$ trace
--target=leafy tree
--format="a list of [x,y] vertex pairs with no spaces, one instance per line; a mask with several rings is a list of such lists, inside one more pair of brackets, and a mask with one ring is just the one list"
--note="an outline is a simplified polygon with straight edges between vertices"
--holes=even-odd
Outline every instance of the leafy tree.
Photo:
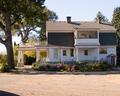
[[112,23],[117,30],[117,33],[120,40],[120,7],[119,7],[115,8],[115,9],[113,13]]
[[13,31],[17,32],[17,35],[21,37],[21,39],[22,43],[26,43],[29,37],[29,34],[32,34],[33,30],[35,33],[37,30],[37,26],[38,28],[41,24],[42,18],[43,20],[43,13],[44,15],[43,11],[41,14],[41,8],[38,8],[34,11],[29,13],[31,14],[32,12],[32,15],[22,18],[21,22],[18,23],[14,25],[15,30]]
[[108,22],[109,20],[99,11],[96,16],[95,20],[97,21],[99,18],[99,22],[102,23]]
[[34,51],[25,51],[24,54],[28,56],[33,57],[35,58],[36,56],[36,52]]
[[37,13],[37,9],[40,9],[39,14],[41,15],[38,15],[42,18],[41,14],[43,14],[44,4],[44,0],[0,0],[0,43],[4,44],[6,48],[7,52],[7,58],[8,64],[10,69],[13,69],[14,67],[14,56],[13,52],[12,39],[12,32],[15,27],[16,24],[20,24],[22,22],[23,18],[28,21],[30,20],[31,22],[31,18]]
[[18,36],[21,36],[21,39],[22,43],[27,43],[29,38],[31,38],[32,35],[35,35],[35,34],[32,34],[33,32],[37,34],[36,35],[36,36],[39,35],[41,41],[41,39],[46,39],[45,28],[46,25],[45,24],[47,20],[56,20],[57,18],[57,16],[55,12],[51,11],[45,7],[42,14],[40,14],[40,10],[42,9],[38,8],[36,13],[34,13],[34,16],[29,16],[29,18],[27,17],[28,18],[23,18],[21,22],[15,25],[15,30],[16,28],[15,32],[17,31]]
[[54,21],[58,19],[58,17],[55,12],[52,11],[47,9],[47,7],[44,11],[45,13],[41,26],[41,30],[39,32],[39,37],[40,41],[42,41],[46,40],[46,21],[50,20],[48,21]]
[[117,60],[119,64],[120,58],[120,7],[119,7],[115,8],[115,9],[113,13],[112,23],[116,29],[117,37],[118,44],[117,49]]

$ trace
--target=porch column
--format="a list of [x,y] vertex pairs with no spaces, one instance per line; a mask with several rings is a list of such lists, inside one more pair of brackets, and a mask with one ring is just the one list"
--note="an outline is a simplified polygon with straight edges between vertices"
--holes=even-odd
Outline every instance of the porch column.
[[36,49],[36,62],[38,62],[40,58],[40,50],[38,49]]
[[60,49],[60,62],[63,62],[62,56],[63,58],[63,51],[61,47]]
[[18,61],[17,66],[19,67],[23,67],[24,65],[24,55],[22,50],[19,50],[18,53]]
[[49,47],[47,50],[47,54],[46,61],[49,62]]
[[79,50],[80,49],[76,48],[76,61],[79,61]]
[[100,58],[99,53],[99,46],[97,49],[97,60],[99,61]]

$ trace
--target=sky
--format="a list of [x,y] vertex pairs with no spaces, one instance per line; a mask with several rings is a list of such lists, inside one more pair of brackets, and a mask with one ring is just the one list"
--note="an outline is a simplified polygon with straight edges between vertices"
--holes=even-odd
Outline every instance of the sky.
[[[57,15],[59,19],[57,20],[61,21],[59,20],[64,21],[66,20],[66,16],[71,16],[73,21],[90,21],[94,20],[95,17],[98,11],[103,12],[101,13],[109,19],[109,21],[111,21],[114,8],[118,7],[119,5],[120,7],[120,0],[46,0],[45,2],[45,6],[49,7],[47,8],[49,9],[55,12],[56,12]],[[4,46],[2,45],[0,45],[0,53],[5,53],[5,51],[6,51]],[[16,41],[18,43],[20,43],[20,38],[18,37],[13,37],[13,42]]]
[[89,21],[94,20],[95,17],[98,11],[101,11],[103,14],[104,15],[111,21],[112,16],[114,8],[118,7],[119,5],[120,7],[120,0],[46,0],[45,3],[46,6],[50,9],[56,12],[59,18],[59,20],[66,20],[66,16],[71,16],[72,18],[72,20],[77,21]]

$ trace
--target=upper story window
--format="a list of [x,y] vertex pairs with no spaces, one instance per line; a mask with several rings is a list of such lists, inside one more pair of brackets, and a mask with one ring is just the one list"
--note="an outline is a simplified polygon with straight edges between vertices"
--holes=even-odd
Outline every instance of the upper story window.
[[103,54],[107,54],[107,48],[100,48],[100,52],[98,53]]
[[97,32],[90,32],[92,31],[86,32],[79,32],[78,30],[78,34],[77,37],[81,39],[92,38],[97,38]]

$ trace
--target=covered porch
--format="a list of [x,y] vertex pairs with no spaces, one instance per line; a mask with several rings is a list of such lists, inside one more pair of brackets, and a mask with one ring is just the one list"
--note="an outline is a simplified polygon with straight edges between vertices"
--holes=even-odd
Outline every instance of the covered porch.
[[[36,63],[37,62],[40,60],[46,61],[46,59],[48,55],[48,47],[46,46],[33,46],[35,45],[31,46],[27,46],[23,45],[25,46],[19,46],[18,51],[18,61],[17,66],[19,67],[23,67],[25,62],[24,53],[26,51],[33,51],[34,52],[35,51],[36,55],[35,53],[36,57],[35,55],[36,59]],[[44,58],[43,59],[40,55],[41,52],[44,52],[42,51],[46,52],[46,57]]]
[[76,61],[99,61],[99,46],[76,46],[76,53],[75,51],[76,55]]

